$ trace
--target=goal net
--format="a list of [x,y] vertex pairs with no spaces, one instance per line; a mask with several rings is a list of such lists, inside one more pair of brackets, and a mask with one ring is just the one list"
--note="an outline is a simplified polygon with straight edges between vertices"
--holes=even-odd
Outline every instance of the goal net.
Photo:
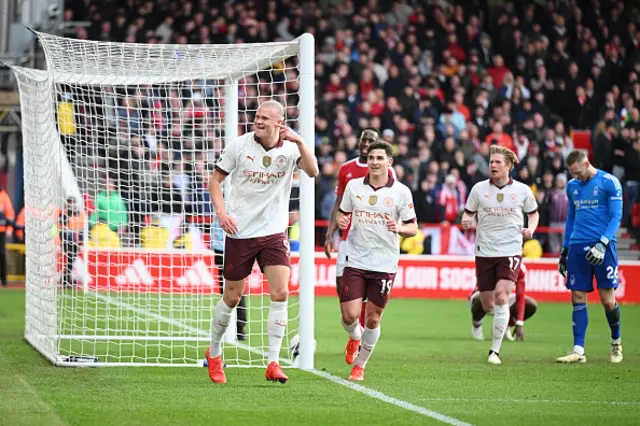
[[[307,34],[291,42],[225,45],[149,45],[86,41],[36,33],[46,55],[47,71],[14,67],[20,90],[25,168],[26,258],[26,340],[56,365],[116,365],[201,366],[210,340],[212,311],[221,296],[224,235],[216,219],[207,188],[209,176],[226,143],[251,130],[258,104],[271,98],[285,105],[287,125],[299,132],[313,150],[314,140],[314,38]],[[289,319],[281,355],[283,365],[293,364],[290,342],[299,342],[299,367],[313,368],[314,214],[314,182],[303,173],[296,172],[291,196],[289,237],[292,249],[292,275],[290,284]],[[223,356],[228,366],[266,366],[267,338],[266,322],[270,301],[267,283],[256,264],[247,284],[243,301],[225,337]],[[225,198],[235,189],[226,179]]]

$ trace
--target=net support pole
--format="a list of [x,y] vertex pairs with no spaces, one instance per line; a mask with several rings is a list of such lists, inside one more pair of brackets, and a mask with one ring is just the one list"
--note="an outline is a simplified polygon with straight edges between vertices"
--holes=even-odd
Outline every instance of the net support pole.
[[[238,84],[237,80],[228,79],[225,83],[224,104],[224,121],[225,145],[238,138]],[[229,325],[223,337],[225,342],[231,344],[237,344],[237,311],[233,310],[229,320]],[[226,205],[229,196],[230,189],[230,176],[223,181],[223,192]],[[218,272],[222,276],[221,271]]]
[[[315,240],[315,225],[314,221],[315,211],[315,180],[300,171],[300,257],[299,261],[300,275],[300,344],[299,367],[304,370],[314,369],[314,326]],[[313,35],[306,33],[299,38],[300,46],[299,52],[300,62],[300,99],[299,103],[300,131],[301,136],[310,150],[315,151],[315,77],[314,73],[315,49],[315,43]]]

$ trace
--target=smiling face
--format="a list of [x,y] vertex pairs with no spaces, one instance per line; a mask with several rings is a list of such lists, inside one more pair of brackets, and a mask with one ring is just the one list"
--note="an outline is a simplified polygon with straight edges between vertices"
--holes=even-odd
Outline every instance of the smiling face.
[[371,177],[377,178],[381,178],[388,174],[388,170],[392,163],[392,158],[388,156],[387,152],[383,149],[374,149],[369,151],[367,158],[367,164],[369,169],[369,173]]
[[367,156],[367,153],[371,144],[377,141],[378,135],[373,129],[368,129],[363,131],[360,137],[359,149],[360,153],[360,158],[364,160]]
[[261,105],[257,110],[254,123],[256,136],[260,139],[268,139],[276,138],[279,131],[275,124],[283,124],[284,118],[275,106],[265,105]]

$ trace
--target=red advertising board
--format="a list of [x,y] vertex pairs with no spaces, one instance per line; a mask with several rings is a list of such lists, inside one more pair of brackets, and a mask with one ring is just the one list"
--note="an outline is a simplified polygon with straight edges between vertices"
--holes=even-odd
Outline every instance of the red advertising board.
[[[189,293],[207,294],[216,291],[219,273],[215,265],[213,252],[203,251],[190,253],[178,251],[150,251],[134,250],[90,250],[86,267],[88,274],[88,284],[90,289],[143,292]],[[466,299],[476,284],[474,257],[454,256],[402,256],[391,296],[399,298],[451,299]],[[565,288],[563,278],[557,273],[557,260],[553,259],[526,260],[527,270],[527,294],[540,301],[569,301],[569,291]],[[640,303],[640,287],[632,285],[640,279],[640,262],[622,261],[618,273],[620,284],[617,294],[619,301],[627,303]],[[321,252],[315,255],[315,294],[319,296],[335,296],[335,259],[328,260]],[[256,294],[269,291],[259,269],[255,267],[248,281],[249,294]],[[290,287],[291,293],[297,293],[299,286],[298,258],[294,255]]]

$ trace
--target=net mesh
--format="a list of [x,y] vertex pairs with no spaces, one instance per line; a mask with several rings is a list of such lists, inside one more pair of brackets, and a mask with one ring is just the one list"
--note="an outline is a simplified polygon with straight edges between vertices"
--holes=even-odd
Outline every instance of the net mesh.
[[[16,68],[20,90],[24,128],[27,267],[27,335],[34,346],[61,365],[82,362],[128,365],[199,365],[209,344],[212,312],[220,296],[224,234],[217,223],[207,189],[209,176],[229,137],[229,105],[225,105],[226,93],[237,90],[237,135],[251,131],[256,109],[261,102],[275,98],[286,107],[288,126],[299,129],[299,74],[298,42],[251,45],[197,46],[140,45],[79,41],[39,33],[47,60],[47,72]],[[266,366],[268,297],[263,276],[256,267],[250,277],[238,318],[225,337],[224,360],[230,366]],[[289,340],[298,333],[299,315],[297,268],[294,261],[289,308],[289,321],[282,357],[289,360]],[[295,182],[290,201],[292,225],[297,227],[298,193]]]

